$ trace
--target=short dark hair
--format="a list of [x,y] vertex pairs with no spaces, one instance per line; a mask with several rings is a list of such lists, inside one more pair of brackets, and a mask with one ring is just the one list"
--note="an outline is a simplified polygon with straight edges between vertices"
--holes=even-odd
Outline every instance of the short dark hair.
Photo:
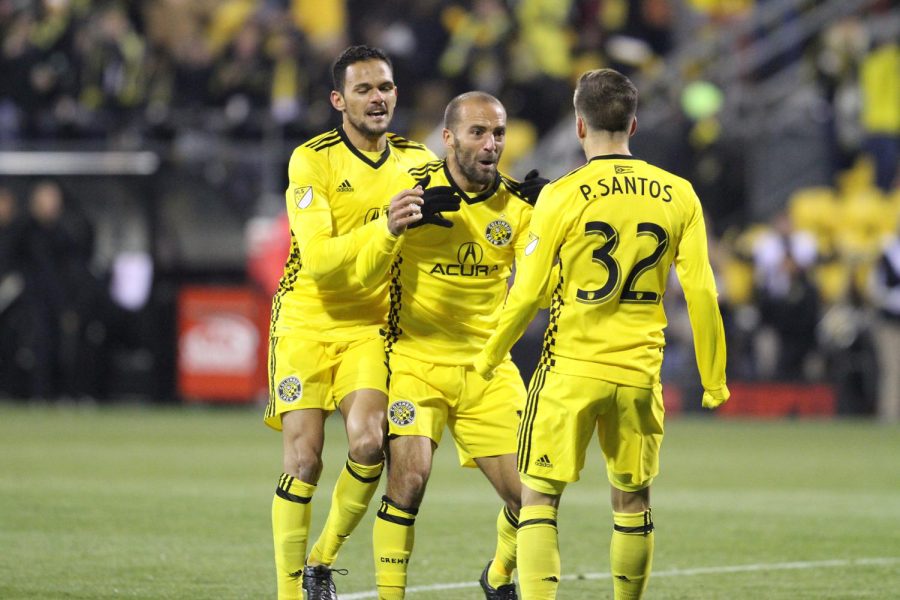
[[391,61],[385,53],[380,49],[363,45],[357,45],[346,48],[337,58],[334,62],[332,68],[332,74],[334,89],[342,93],[345,82],[346,71],[349,66],[355,63],[370,60],[379,60],[384,61],[392,71],[393,69]]
[[586,72],[578,79],[574,99],[575,109],[591,130],[601,130],[615,132],[628,132],[635,115],[638,101],[638,92],[633,83],[623,74],[613,69],[605,68]]
[[488,93],[480,91],[470,91],[458,95],[451,100],[445,109],[444,116],[444,128],[454,131],[459,119],[460,108],[463,103],[469,100],[476,99],[485,102],[491,102],[503,107],[502,103],[495,97]]

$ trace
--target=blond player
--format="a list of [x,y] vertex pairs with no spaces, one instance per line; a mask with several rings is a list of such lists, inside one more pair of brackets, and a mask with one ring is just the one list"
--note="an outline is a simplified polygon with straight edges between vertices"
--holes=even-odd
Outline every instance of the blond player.
[[[499,100],[479,91],[456,96],[446,107],[443,135],[447,159],[431,162],[411,171],[411,177],[425,188],[422,199],[407,203],[399,197],[392,202],[389,224],[421,209],[426,216],[414,217],[413,226],[425,221],[436,226],[408,230],[398,236],[383,228],[380,248],[372,245],[358,257],[360,278],[378,280],[391,265],[391,306],[387,336],[390,377],[388,414],[390,461],[386,492],[377,515],[373,536],[378,594],[384,600],[404,598],[416,517],[430,473],[433,453],[447,425],[455,441],[462,466],[479,467],[505,503],[497,518],[497,551],[482,573],[481,584],[487,598],[516,599],[515,585],[511,579],[515,564],[515,536],[521,486],[515,468],[515,431],[526,392],[520,376],[508,355],[501,358],[497,378],[487,383],[472,370],[472,360],[493,330],[506,295],[513,262],[524,252],[532,205],[545,180],[534,176],[519,184],[496,170],[506,141],[506,112]],[[441,216],[431,209],[433,202],[447,202],[456,197],[459,211]]]
[[560,569],[556,523],[558,503],[567,483],[578,480],[588,445],[596,430],[606,462],[611,491],[614,526],[610,551],[615,599],[640,598],[650,576],[653,548],[653,525],[650,509],[650,486],[658,471],[658,455],[663,433],[663,408],[660,379],[666,321],[662,303],[669,271],[673,263],[685,294],[693,332],[697,362],[704,391],[702,405],[712,409],[729,398],[725,377],[725,339],[708,252],[702,207],[689,182],[630,155],[628,139],[636,130],[637,90],[625,76],[608,68],[582,74],[575,91],[576,131],[588,163],[545,187],[534,211],[526,248],[498,327],[475,362],[475,369],[489,379],[534,315],[554,264],[558,262],[559,276],[553,294],[541,361],[531,382],[518,436],[518,467],[524,487],[518,537],[519,582],[524,600],[556,598]]
[[[301,582],[309,600],[336,597],[331,567],[341,546],[364,515],[383,468],[387,374],[383,343],[379,331],[385,324],[387,305],[387,281],[376,281],[363,288],[355,273],[355,256],[375,231],[384,226],[386,202],[402,189],[398,182],[409,168],[435,157],[425,147],[387,132],[398,96],[389,59],[379,50],[360,45],[346,49],[333,65],[332,106],[342,114],[342,126],[315,137],[295,149],[289,164],[289,184],[286,195],[291,231],[291,249],[279,287],[273,299],[269,357],[270,398],[265,414],[266,425],[282,431],[284,467],[273,498],[272,515],[278,595],[283,600],[300,600]],[[349,445],[349,456],[335,486],[325,528],[306,558],[313,495],[321,472],[325,417],[337,409],[343,414]],[[414,199],[422,190],[412,190],[398,195]]]

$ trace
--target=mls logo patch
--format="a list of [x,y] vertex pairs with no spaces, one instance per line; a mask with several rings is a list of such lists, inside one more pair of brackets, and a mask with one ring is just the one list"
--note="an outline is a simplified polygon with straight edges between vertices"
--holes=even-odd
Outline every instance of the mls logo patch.
[[486,239],[492,244],[500,247],[505,246],[510,242],[512,235],[512,226],[506,221],[501,219],[497,219],[488,224],[485,233]]
[[537,246],[539,242],[539,237],[533,234],[534,233],[529,233],[530,240],[525,249],[523,254],[527,256],[533,253]]
[[312,203],[313,197],[313,190],[311,186],[300,186],[294,189],[294,198],[297,208],[304,209],[308,207]]
[[392,403],[389,408],[388,414],[390,421],[396,425],[401,426],[409,425],[415,421],[416,413],[415,407],[411,402],[404,400],[400,400]]
[[289,376],[281,381],[278,385],[277,390],[278,397],[285,403],[290,403],[294,402],[302,397],[302,384],[298,377],[294,376]]

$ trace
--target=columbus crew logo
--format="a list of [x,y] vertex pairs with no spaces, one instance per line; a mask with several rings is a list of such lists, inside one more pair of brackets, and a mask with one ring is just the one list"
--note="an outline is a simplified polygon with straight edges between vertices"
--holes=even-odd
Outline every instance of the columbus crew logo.
[[286,403],[291,403],[302,397],[302,382],[295,376],[289,376],[281,381],[278,386],[277,391],[279,398]]
[[510,224],[504,220],[498,219],[491,222],[487,227],[485,233],[486,239],[492,244],[500,247],[505,246],[510,242],[512,235],[512,229]]
[[394,425],[402,426],[409,425],[415,421],[416,412],[415,407],[411,402],[404,400],[392,402],[389,408],[389,418]]

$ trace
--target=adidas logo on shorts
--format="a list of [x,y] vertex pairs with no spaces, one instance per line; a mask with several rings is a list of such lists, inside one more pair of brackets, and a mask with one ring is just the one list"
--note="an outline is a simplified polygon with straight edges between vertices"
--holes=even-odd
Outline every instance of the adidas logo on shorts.
[[547,454],[542,455],[542,456],[535,460],[535,466],[540,467],[548,468],[552,468],[553,466]]

